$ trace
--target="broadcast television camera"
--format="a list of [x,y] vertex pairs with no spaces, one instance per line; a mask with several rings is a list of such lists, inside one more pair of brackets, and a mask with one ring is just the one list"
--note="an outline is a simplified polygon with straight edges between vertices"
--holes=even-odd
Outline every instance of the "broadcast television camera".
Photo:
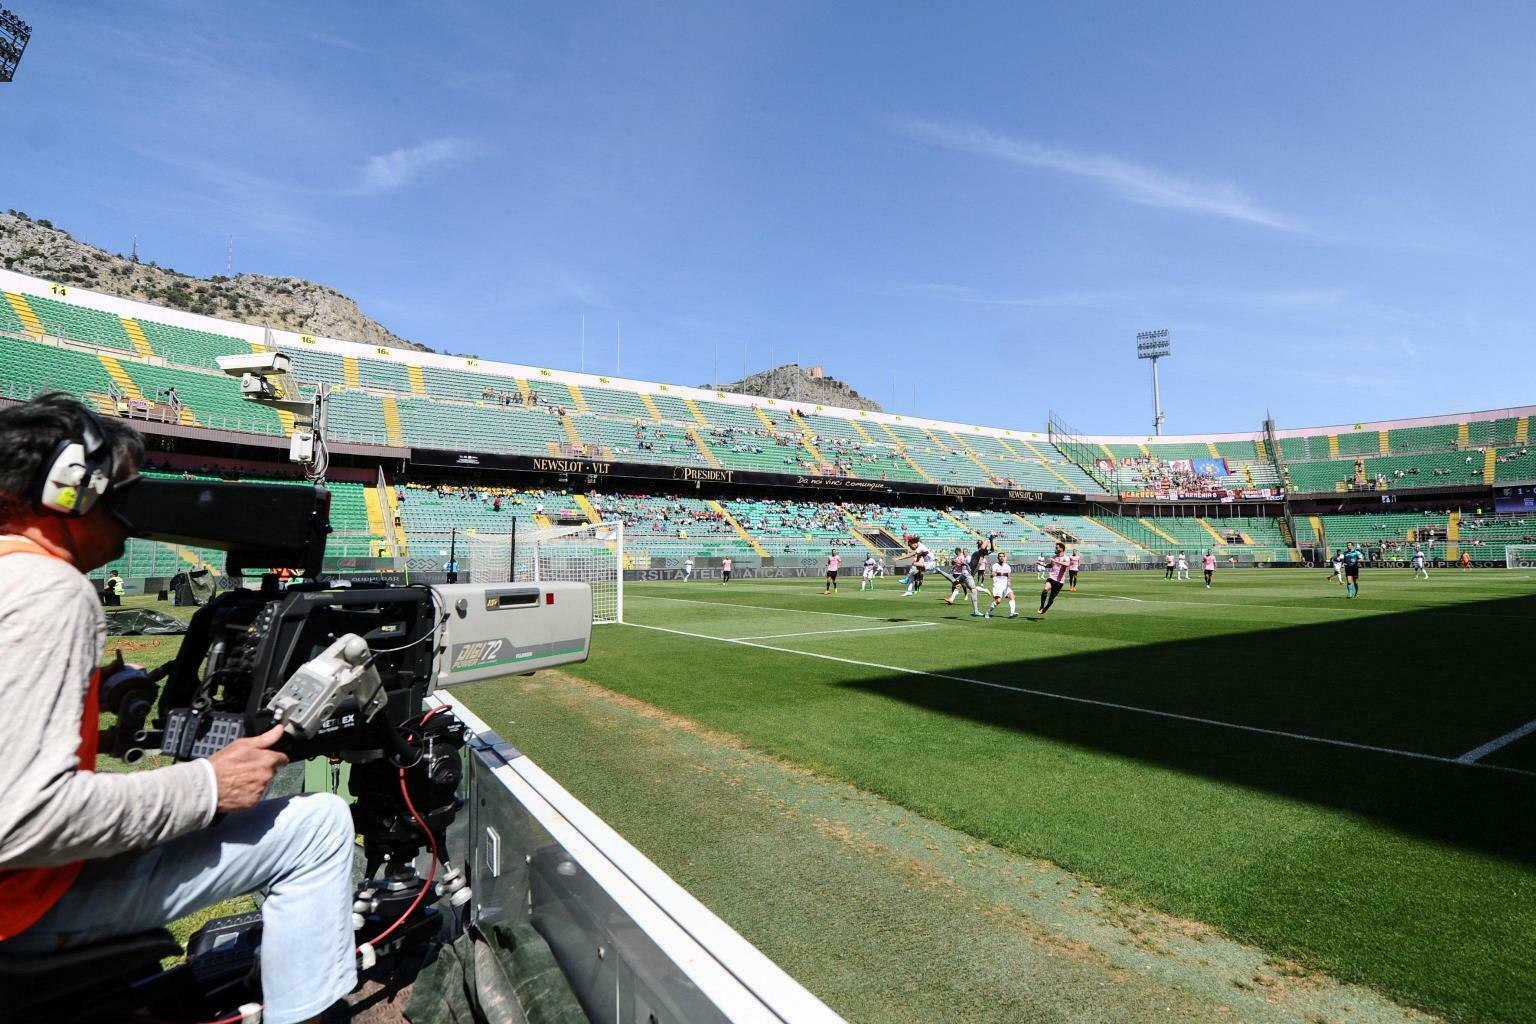
[[[137,537],[225,549],[231,577],[266,569],[259,589],[232,588],[195,612],[177,658],[162,669],[103,693],[103,707],[119,714],[113,748],[130,763],[152,748],[178,760],[207,756],[237,738],[284,726],[280,747],[293,761],[320,756],[350,763],[355,822],[367,860],[354,917],[363,969],[397,960],[440,937],[444,923],[436,903],[459,907],[470,901],[463,874],[445,859],[446,832],[459,810],[464,727],[449,709],[425,706],[434,689],[583,661],[587,657],[592,621],[590,588],[584,583],[547,582],[408,586],[328,584],[320,579],[331,497],[323,487],[138,479],[111,493],[112,510]],[[250,962],[218,951],[255,948],[254,921],[240,921],[190,947],[188,968],[200,989],[233,980]],[[274,570],[288,568],[304,579],[281,589]],[[413,866],[424,849],[432,853],[432,867],[423,879]]]

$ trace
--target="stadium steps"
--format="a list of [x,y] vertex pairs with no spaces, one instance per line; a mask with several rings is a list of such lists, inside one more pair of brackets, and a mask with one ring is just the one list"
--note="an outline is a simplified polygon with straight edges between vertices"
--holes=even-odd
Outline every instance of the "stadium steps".
[[1492,483],[1495,479],[1497,463],[1498,449],[1490,446],[1486,449],[1484,454],[1483,475],[1483,480],[1487,482]]
[[6,292],[4,296],[20,321],[26,333],[34,337],[41,337],[46,333],[39,319],[24,296],[19,294]]
[[150,357],[156,354],[151,344],[145,335],[141,326],[136,320],[126,317],[121,317],[123,328],[129,339],[136,354],[142,357]]
[[1027,518],[1017,513],[1009,513],[1012,517],[1031,529],[1038,533],[1042,531],[1038,524]]
[[574,422],[574,417],[568,415],[558,417],[564,430],[568,440],[573,446],[579,448],[585,444],[580,435]]
[[1221,536],[1210,524],[1207,520],[1201,517],[1196,517],[1195,520],[1212,538],[1214,543],[1225,545],[1225,541]]
[[532,391],[529,383],[526,379],[520,378],[516,378],[515,383],[522,400],[525,407],[530,405],[532,401]]
[[1457,437],[1457,447],[1464,449],[1470,446],[1470,429],[1468,423],[1460,423],[1457,428],[1458,432]]
[[1208,441],[1206,444],[1208,452],[1212,458],[1220,458],[1221,456],[1217,446],[1213,441]]
[[770,419],[761,407],[753,406],[753,411],[766,429],[775,435],[779,433],[779,429],[775,423]]
[[759,557],[769,557],[767,552],[757,540],[746,531],[729,511],[724,508],[718,501],[710,500],[706,504],[713,510],[719,513],[727,524],[737,533],[740,538],[748,544]]
[[389,515],[386,525],[386,534],[393,542],[400,556],[404,556],[409,554],[408,538],[404,525],[395,491],[391,488],[385,488],[385,496]]
[[1515,442],[1516,445],[1526,445],[1529,437],[1529,417],[1520,417],[1517,423],[1516,429]]
[[1266,439],[1260,438],[1254,441],[1257,456],[1261,461],[1268,462],[1273,462],[1269,454]]
[[1180,542],[1175,538],[1158,527],[1146,518],[1140,518],[1137,521],[1155,535],[1177,546]]
[[547,452],[552,456],[560,456],[561,452],[559,446],[556,442],[550,441],[546,443]]
[[958,446],[958,450],[964,454],[984,472],[989,480],[1001,475],[988,466],[980,457],[977,451],[973,448],[958,434],[951,431],[949,435]]
[[1025,439],[1021,441],[1034,456],[1040,459],[1044,468],[1054,476],[1068,491],[1077,490],[1067,478],[1052,466],[1043,454],[1029,440]]
[[[803,418],[796,416],[795,421],[799,429],[802,444],[811,455],[818,465],[828,465],[827,461],[814,444],[815,435]],[[761,409],[755,410],[768,422]]]
[[1018,451],[1005,438],[998,437],[994,439],[1007,453],[1015,458],[1020,458]]
[[407,364],[407,374],[409,379],[412,392],[416,394],[424,395],[427,393],[423,374],[422,367],[416,364]]
[[[706,443],[695,427],[689,426],[686,431],[688,435],[710,466],[718,468],[721,464],[718,458]],[[686,400],[691,408],[693,404],[691,400]]]
[[372,536],[382,538],[385,534],[385,520],[382,502],[377,485],[364,488],[364,501],[369,531]]
[[694,418],[698,425],[709,425],[709,422],[693,399],[689,398],[685,398],[682,400],[685,407]]
[[1378,432],[1378,453],[1385,455],[1392,451],[1389,438],[1389,431],[1382,430]]
[[1306,517],[1313,531],[1313,537],[1314,545],[1320,545],[1325,543],[1325,531],[1320,517],[1316,515]]
[[1452,510],[1449,515],[1447,525],[1447,559],[1455,559],[1459,554],[1459,549],[1461,514],[1460,510]]
[[578,507],[587,518],[590,523],[597,524],[602,521],[601,516],[586,495],[580,494],[574,494],[573,497]]
[[873,443],[874,439],[868,432],[861,423],[854,419],[848,421],[853,428],[866,442]]
[[533,516],[534,521],[536,525],[542,528],[547,529],[553,528],[554,524],[547,514],[535,512]]
[[385,428],[387,444],[392,447],[401,448],[405,447],[399,412],[398,403],[393,395],[386,395],[381,397],[381,406]]
[[980,538],[983,535],[947,511],[941,511],[941,515],[958,526],[963,530],[972,535]]
[[1327,437],[1330,459],[1338,459],[1340,456],[1340,445],[1338,435],[1331,434]]
[[572,383],[567,383],[567,389],[570,395],[573,406],[578,411],[584,413],[590,412],[585,396],[576,384]]
[[346,387],[353,389],[361,389],[362,385],[360,375],[358,359],[352,356],[344,356],[342,360],[343,374],[343,382]]
[[907,444],[889,425],[882,421],[877,421],[882,429],[888,436],[895,448],[894,456],[904,461],[924,482],[933,482],[931,478],[922,468],[907,452]]
[[1084,519],[1118,538],[1129,546],[1139,550],[1151,553],[1151,549],[1135,541],[1092,516],[1083,516]]
[[97,353],[98,358],[113,381],[122,392],[130,398],[143,400],[144,397],[137,385],[122,366],[117,357],[102,353]]
[[655,403],[653,398],[650,394],[642,392],[638,396],[655,423],[662,420],[661,414]]

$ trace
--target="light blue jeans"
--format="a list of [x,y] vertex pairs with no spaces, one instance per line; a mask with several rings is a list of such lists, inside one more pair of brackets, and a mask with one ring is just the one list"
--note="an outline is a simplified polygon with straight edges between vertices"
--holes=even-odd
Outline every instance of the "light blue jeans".
[[202,908],[239,895],[264,890],[261,972],[266,1024],[291,1024],[317,1015],[356,986],[355,939],[352,927],[352,848],[355,834],[347,803],[334,795],[321,793],[264,801],[251,810],[227,815],[220,822],[151,849],[88,862],[62,899],[29,929],[4,944],[6,953],[43,953],[152,929]]

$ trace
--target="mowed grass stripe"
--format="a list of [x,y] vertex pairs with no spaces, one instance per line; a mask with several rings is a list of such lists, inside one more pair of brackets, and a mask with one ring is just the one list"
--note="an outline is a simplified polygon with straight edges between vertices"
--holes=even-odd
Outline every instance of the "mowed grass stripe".
[[[1127,898],[1211,922],[1236,937],[1465,1020],[1526,1021],[1536,994],[1527,954],[1536,935],[1536,839],[1522,826],[1536,811],[1536,789],[1529,778],[1367,752],[1215,729],[786,654],[644,630],[604,628],[579,674],[814,771],[860,786],[952,827],[1080,872]],[[1460,614],[1530,615],[1532,587],[1448,585],[1441,594],[1383,580],[1404,613],[1331,614],[1298,627],[1289,616],[1232,623],[1236,609],[1157,608],[1159,579],[1125,577],[1113,589],[1150,605],[1064,598],[1043,623],[972,622],[932,599],[820,597],[818,591],[743,586],[723,602],[636,602],[631,618],[679,630],[738,636],[827,627],[826,603],[879,618],[932,619],[943,629],[772,642],[871,662],[1037,685],[1066,693],[1154,695],[1167,707],[1213,716],[1238,709],[1262,727],[1293,719],[1309,734],[1404,738],[1388,745],[1454,758],[1536,715],[1517,628],[1480,631],[1436,607],[1457,600]],[[1323,610],[1344,603],[1335,587],[1276,572],[1273,582]],[[1264,578],[1222,589],[1221,575],[1216,593],[1266,603]],[[1526,749],[1529,737],[1487,759],[1507,766]],[[765,612],[724,607],[734,601],[771,607]]]
[[[1163,582],[1141,576],[1142,603],[1080,599],[1065,592],[1045,620],[974,620],[967,605],[946,606],[934,595],[847,603],[884,622],[932,621],[950,628],[938,633],[827,636],[783,641],[780,646],[837,653],[855,659],[1193,717],[1453,759],[1536,715],[1536,696],[1510,683],[1498,645],[1476,645],[1469,651],[1458,624],[1432,614],[1386,615],[1374,611],[1349,620],[1276,618],[1266,610],[1169,607],[1157,597]],[[735,601],[683,598],[632,609],[629,620],[729,638],[821,629],[812,623],[833,601],[813,591],[765,605],[740,591]],[[753,616],[771,610],[773,628],[763,628]],[[1034,596],[1023,595],[1023,615],[1032,615]],[[1536,598],[1515,603],[1536,613]],[[1467,606],[1488,612],[1489,601]]]

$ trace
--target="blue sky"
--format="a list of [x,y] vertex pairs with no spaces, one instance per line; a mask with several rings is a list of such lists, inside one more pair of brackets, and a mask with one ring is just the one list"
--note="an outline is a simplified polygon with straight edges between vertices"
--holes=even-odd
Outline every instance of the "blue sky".
[[818,363],[897,412],[1033,428],[1053,409],[1084,431],[1141,433],[1151,428],[1149,373],[1132,356],[1138,329],[1170,328],[1176,348],[1162,367],[1167,432],[1254,429],[1269,408],[1283,427],[1468,410],[1536,402],[1536,291],[1532,260],[1536,5],[1459,3],[1243,4],[597,3],[325,3],[13,0],[35,32],[16,83],[0,88],[8,144],[0,168],[0,204],[52,219],[85,240],[125,253],[136,231],[144,258],[196,275],[223,273],[227,235],[236,235],[235,270],[306,276],[341,289],[396,332],[442,350],[576,369],[581,316],[587,316],[587,370],[613,373],[615,321],[622,322],[624,375],[694,384],[711,382],[717,344],[723,380],[774,362]]

